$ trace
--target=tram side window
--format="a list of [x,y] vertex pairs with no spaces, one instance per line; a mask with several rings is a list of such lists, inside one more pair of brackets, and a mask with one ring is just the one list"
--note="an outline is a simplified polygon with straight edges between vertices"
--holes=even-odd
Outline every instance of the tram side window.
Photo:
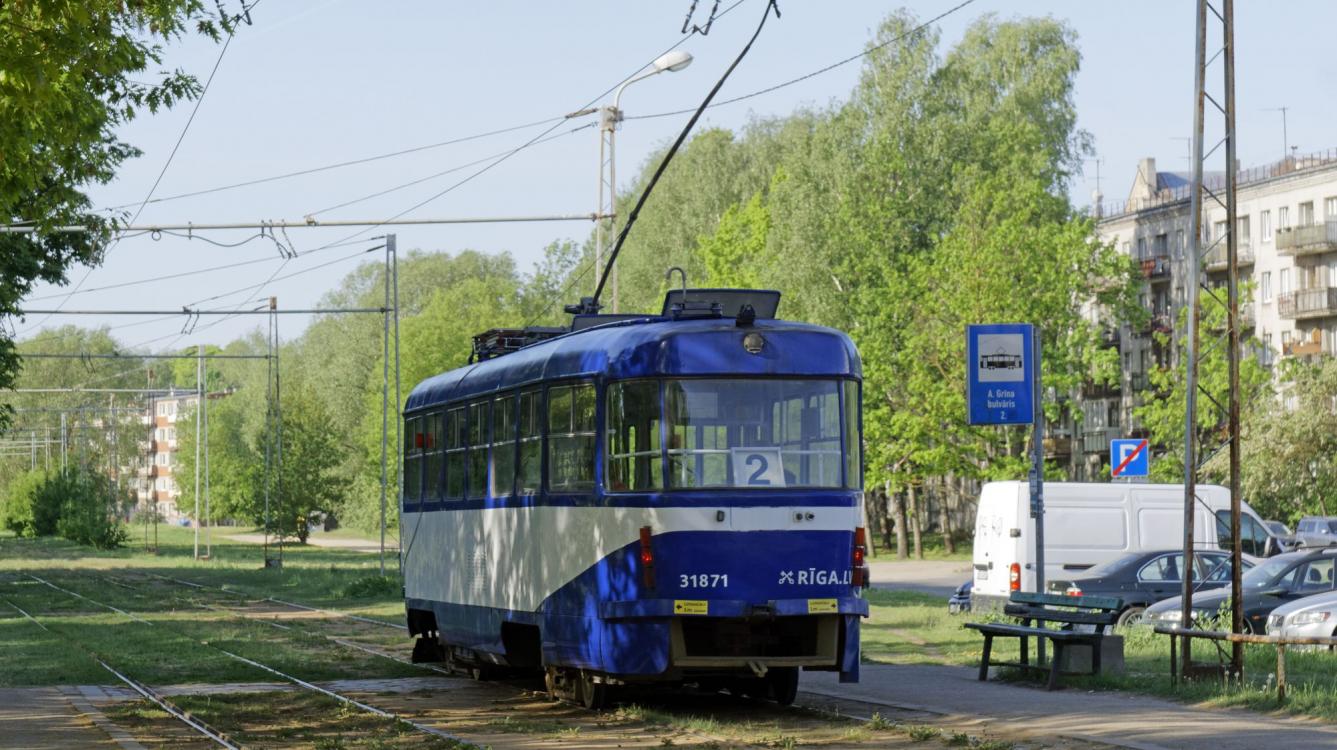
[[520,393],[518,423],[519,431],[519,464],[517,472],[518,487],[517,494],[530,495],[538,493],[541,487],[542,471],[542,428],[541,391],[534,390]]
[[441,426],[442,414],[438,412],[427,415],[425,419],[425,440],[423,448],[425,456],[424,463],[423,498],[426,502],[440,500],[442,459]]
[[412,417],[405,420],[404,465],[404,478],[403,497],[405,503],[416,503],[420,500],[421,480],[422,446],[423,442],[422,421],[421,417]]
[[515,480],[515,449],[516,427],[515,414],[516,400],[513,394],[494,399],[492,410],[492,477],[491,496],[496,497],[508,496],[513,493]]
[[658,381],[633,381],[615,383],[608,388],[607,486],[610,491],[636,491],[663,488],[660,397]]
[[487,466],[488,402],[472,403],[468,408],[468,439],[469,446],[467,494],[470,499],[479,499],[485,497],[487,488]]
[[852,489],[861,489],[863,485],[861,458],[862,458],[862,437],[860,431],[859,418],[861,407],[859,384],[855,381],[843,381],[844,400],[843,407],[845,456],[845,487]]
[[548,489],[552,492],[588,492],[594,487],[596,430],[596,399],[594,385],[585,383],[576,385],[550,387],[547,392],[547,441]]
[[468,442],[468,422],[465,408],[455,408],[445,414],[445,499],[458,500],[464,497],[465,475],[465,453]]

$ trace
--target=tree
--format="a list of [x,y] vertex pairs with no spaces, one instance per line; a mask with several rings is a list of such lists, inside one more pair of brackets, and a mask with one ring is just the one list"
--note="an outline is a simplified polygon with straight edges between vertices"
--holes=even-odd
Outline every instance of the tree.
[[[1153,450],[1150,477],[1158,481],[1182,483],[1184,479],[1183,453],[1187,404],[1186,361],[1182,358],[1173,366],[1160,366],[1148,372],[1150,390],[1144,393],[1143,403],[1134,409],[1134,416],[1147,429]],[[1197,441],[1200,461],[1210,460],[1212,451],[1226,442],[1227,415],[1224,409],[1228,402],[1229,386],[1225,336],[1226,308],[1204,295],[1200,305],[1200,345],[1198,367],[1198,385],[1200,392],[1196,409]],[[1254,407],[1241,413],[1241,430],[1261,412],[1275,405],[1272,395],[1271,373],[1254,357],[1242,356],[1240,363],[1240,403]],[[1180,312],[1175,330],[1181,332],[1178,337],[1167,331],[1158,331],[1152,337],[1162,350],[1176,344],[1184,348],[1187,337],[1187,308]],[[1204,481],[1229,481],[1228,455],[1223,453],[1205,467]],[[1262,346],[1250,336],[1242,336],[1241,347],[1244,351],[1258,351]]]
[[[1327,358],[1311,364],[1297,359],[1282,360],[1279,382],[1280,397],[1260,396],[1246,403],[1246,418],[1242,427],[1241,487],[1244,498],[1264,517],[1276,518],[1293,524],[1303,515],[1318,514],[1327,515],[1337,510],[1337,414],[1332,407],[1337,401],[1337,359]],[[1208,466],[1215,473],[1220,472],[1222,459],[1217,459]]]
[[[109,182],[124,161],[140,153],[117,137],[117,129],[144,109],[155,112],[199,93],[196,79],[179,70],[160,74],[155,82],[142,82],[150,65],[161,65],[164,44],[181,37],[193,23],[198,32],[217,38],[220,26],[230,29],[231,19],[212,20],[201,0],[162,0],[150,3],[125,3],[120,0],[89,0],[74,3],[59,0],[0,3],[0,72],[0,149],[5,165],[0,171],[0,216],[6,221],[34,221],[35,234],[0,234],[0,314],[12,314],[36,281],[61,283],[72,263],[96,264],[113,224],[92,211],[84,190],[89,184]],[[12,338],[0,332],[0,387],[11,386],[18,363]],[[54,227],[79,223],[91,228],[88,233],[60,233]]]

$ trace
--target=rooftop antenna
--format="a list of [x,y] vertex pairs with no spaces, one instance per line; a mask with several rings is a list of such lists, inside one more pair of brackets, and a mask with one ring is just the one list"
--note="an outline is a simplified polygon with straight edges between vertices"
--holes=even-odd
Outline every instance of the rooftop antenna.
[[1292,148],[1289,144],[1288,138],[1287,117],[1288,106],[1279,106],[1281,107],[1266,108],[1262,111],[1280,112],[1282,116],[1283,126],[1283,160],[1288,156],[1293,156],[1292,152]]
[[1185,156],[1181,157],[1186,161],[1192,163],[1193,160],[1192,155],[1192,138],[1188,137],[1170,137],[1170,140],[1182,141],[1185,144],[1186,152]]

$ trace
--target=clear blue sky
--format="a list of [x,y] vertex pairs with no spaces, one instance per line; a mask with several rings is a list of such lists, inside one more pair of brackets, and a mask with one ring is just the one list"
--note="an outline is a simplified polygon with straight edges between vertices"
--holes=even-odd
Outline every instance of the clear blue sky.
[[[359,2],[266,0],[253,11],[255,26],[241,26],[156,198],[450,139],[578,110],[676,41],[690,0],[647,2]],[[1154,155],[1161,170],[1188,168],[1186,137],[1191,134],[1194,5],[1191,1],[1114,3],[978,0],[940,23],[945,50],[981,14],[1055,16],[1075,28],[1083,57],[1076,98],[1081,126],[1094,136],[1107,201],[1127,194],[1138,158]],[[1256,2],[1236,4],[1239,156],[1245,166],[1275,159],[1282,153],[1282,115],[1265,109],[1288,105],[1289,140],[1303,152],[1337,146],[1337,134],[1321,123],[1337,121],[1337,97],[1330,96],[1337,65],[1329,51],[1337,4],[1308,0],[1279,5]],[[139,222],[208,222],[289,219],[509,149],[541,131],[533,129],[267,185],[149,205]],[[67,308],[173,308],[266,280],[281,265],[274,247],[258,241],[229,250],[185,239],[126,238],[86,280],[85,289],[269,256],[273,261],[212,274],[73,296]],[[528,150],[410,215],[417,217],[575,213],[594,211],[598,136],[592,128]],[[782,19],[770,21],[757,44],[719,96],[728,98],[798,76],[860,51],[880,19],[901,3],[781,1]],[[748,0],[685,48],[697,58],[691,68],[634,84],[622,99],[628,116],[697,105],[754,28],[764,2]],[[510,251],[527,267],[553,239],[586,237],[587,223],[397,228],[401,249]],[[181,131],[190,106],[133,123],[123,135],[146,153],[125,166],[117,182],[92,191],[99,207],[142,201]],[[737,128],[754,117],[784,116],[798,107],[843,100],[854,85],[859,65],[851,64],[786,89],[708,112],[701,125]],[[635,174],[651,149],[674,136],[688,116],[627,122],[619,134],[619,173],[625,182]],[[243,317],[179,338],[180,320],[117,330],[127,344],[223,343],[256,325]],[[401,212],[473,172],[465,170],[320,216],[324,218],[382,218]],[[276,294],[285,308],[311,306],[354,265],[353,260],[267,286],[254,297]],[[219,52],[218,46],[192,39],[169,50],[167,63],[206,76]],[[290,231],[299,251],[337,241],[352,229]],[[280,276],[349,255],[358,247],[333,249],[288,263]],[[904,4],[924,20],[955,5],[957,0],[927,0]],[[1095,187],[1095,164],[1070,188],[1076,204],[1087,204]],[[124,325],[128,319],[55,318],[45,322]],[[249,296],[240,293],[202,306],[234,306]],[[208,236],[224,242],[242,239],[247,233],[213,232]],[[295,335],[304,323],[289,317],[284,334]],[[700,0],[697,15],[707,13],[713,0]],[[60,299],[45,299],[28,306],[53,306]],[[61,292],[42,287],[33,298]]]

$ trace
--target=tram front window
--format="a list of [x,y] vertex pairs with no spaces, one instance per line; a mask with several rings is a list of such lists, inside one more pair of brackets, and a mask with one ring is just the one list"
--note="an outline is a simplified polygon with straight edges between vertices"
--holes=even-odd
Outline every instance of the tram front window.
[[[842,428],[858,423],[841,419],[840,382],[836,380],[708,379],[666,380],[664,393],[667,424],[668,487],[675,488],[743,487],[754,488],[785,487],[832,488],[842,487]],[[851,434],[844,439],[857,451],[857,436]]]

